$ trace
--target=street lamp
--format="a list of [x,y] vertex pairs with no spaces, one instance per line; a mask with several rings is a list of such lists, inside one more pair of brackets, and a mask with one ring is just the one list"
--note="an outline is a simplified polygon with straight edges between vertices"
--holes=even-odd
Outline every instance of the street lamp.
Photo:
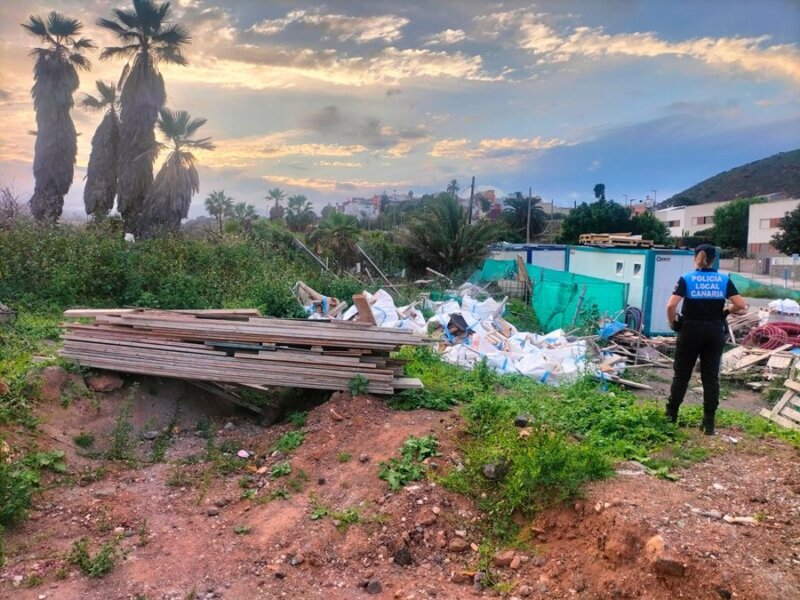
[[657,201],[657,196],[656,198],[657,193],[657,190],[655,189],[650,190],[653,192],[653,202],[656,203]]

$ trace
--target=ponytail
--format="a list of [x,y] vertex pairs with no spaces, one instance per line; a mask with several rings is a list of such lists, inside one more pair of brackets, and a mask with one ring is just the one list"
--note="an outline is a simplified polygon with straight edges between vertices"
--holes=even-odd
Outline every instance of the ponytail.
[[696,265],[702,268],[708,268],[712,266],[713,260],[712,258],[711,262],[707,257],[705,250],[701,250],[696,254],[695,259]]

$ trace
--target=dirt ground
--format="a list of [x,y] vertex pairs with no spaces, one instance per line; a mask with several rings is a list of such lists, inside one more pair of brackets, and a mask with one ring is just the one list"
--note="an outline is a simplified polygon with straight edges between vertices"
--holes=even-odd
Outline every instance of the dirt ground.
[[[737,430],[721,430],[714,438],[697,437],[712,458],[679,472],[678,482],[648,476],[637,463],[619,465],[617,477],[591,485],[581,501],[549,511],[524,526],[531,544],[504,557],[491,569],[501,586],[483,589],[472,581],[479,562],[479,511],[474,503],[435,484],[435,476],[458,463],[459,412],[392,411],[379,399],[338,393],[309,412],[303,444],[287,456],[273,453],[274,441],[295,427],[289,422],[263,429],[252,418],[179,383],[155,386],[145,382],[131,395],[130,388],[73,401],[65,408],[57,403],[42,405],[42,447],[65,450],[73,477],[37,495],[29,520],[7,533],[6,564],[0,572],[0,597],[21,599],[150,600],[212,599],[241,600],[265,598],[348,600],[355,598],[455,599],[481,597],[620,599],[800,599],[800,457],[794,449],[773,440],[750,440]],[[93,432],[100,450],[109,446],[120,405],[132,395],[134,434],[171,428],[173,435],[162,462],[137,466],[87,457],[71,440],[80,432]],[[391,493],[386,482],[378,478],[379,463],[395,455],[407,436],[437,435],[441,454],[429,464],[433,477]],[[76,540],[86,537],[93,552],[115,538],[123,557],[103,579],[90,579],[65,560]],[[227,475],[198,460],[207,446],[197,423],[210,419],[217,443],[233,451],[223,462],[241,470]],[[137,438],[136,455],[150,457],[156,441]],[[273,465],[289,460],[292,474],[271,480]],[[729,400],[757,411],[753,397]],[[236,458],[237,449],[246,450],[248,458]]]

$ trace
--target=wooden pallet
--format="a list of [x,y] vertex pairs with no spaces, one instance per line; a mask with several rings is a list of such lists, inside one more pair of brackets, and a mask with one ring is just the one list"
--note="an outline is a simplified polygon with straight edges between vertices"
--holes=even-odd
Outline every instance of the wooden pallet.
[[800,431],[800,382],[790,378],[786,380],[784,384],[787,390],[781,398],[775,405],[772,410],[762,409],[760,415],[787,428]]
[[653,240],[645,240],[638,236],[634,236],[629,233],[610,234],[606,233],[604,234],[588,233],[579,235],[579,244],[586,245],[595,245],[617,247],[651,247],[655,244]]

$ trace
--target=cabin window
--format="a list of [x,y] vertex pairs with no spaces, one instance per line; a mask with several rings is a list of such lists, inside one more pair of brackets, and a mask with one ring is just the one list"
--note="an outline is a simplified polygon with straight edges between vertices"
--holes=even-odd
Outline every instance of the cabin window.
[[615,274],[618,276],[622,277],[624,273],[624,263],[621,261],[617,261],[616,264]]
[[633,268],[633,277],[637,277],[641,275],[642,265],[641,263],[634,263]]

